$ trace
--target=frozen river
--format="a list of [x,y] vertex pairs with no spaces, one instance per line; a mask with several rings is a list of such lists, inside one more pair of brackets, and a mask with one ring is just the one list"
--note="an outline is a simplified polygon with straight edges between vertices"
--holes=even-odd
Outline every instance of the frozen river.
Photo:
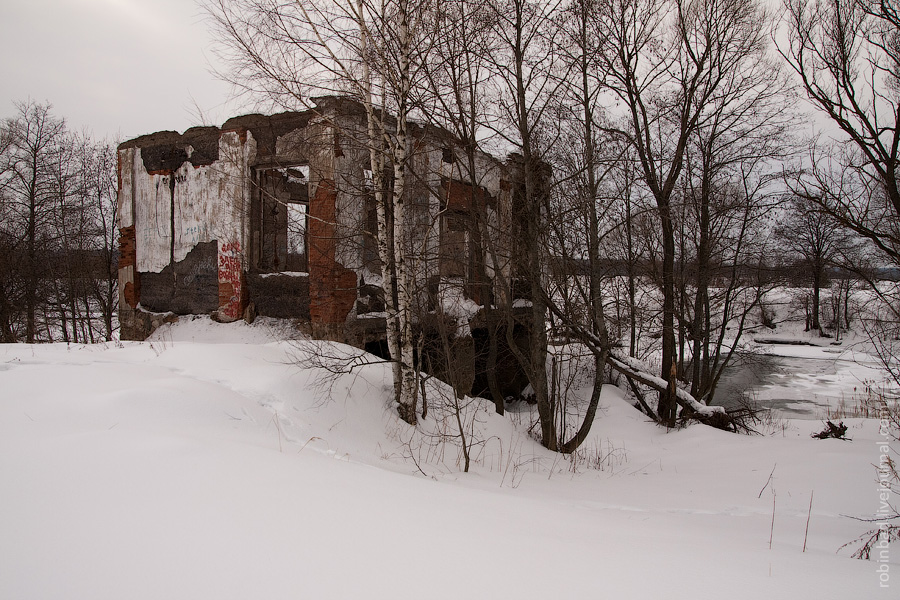
[[743,393],[759,406],[773,408],[782,416],[788,418],[813,419],[826,418],[829,409],[841,407],[854,407],[867,396],[870,388],[884,380],[883,374],[871,357],[839,347],[799,346],[775,344],[763,344],[758,347],[765,354],[740,359],[723,377],[717,390],[715,403],[731,408],[738,404]]

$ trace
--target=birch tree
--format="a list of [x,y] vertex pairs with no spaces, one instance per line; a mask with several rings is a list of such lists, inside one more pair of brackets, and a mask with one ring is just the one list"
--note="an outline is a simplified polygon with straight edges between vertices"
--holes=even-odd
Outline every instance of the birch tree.
[[226,76],[248,93],[258,95],[287,108],[310,105],[312,95],[335,92],[352,95],[365,106],[367,126],[366,138],[378,219],[378,244],[384,297],[387,310],[387,339],[393,363],[395,397],[401,418],[415,424],[417,396],[414,358],[412,273],[415,268],[406,206],[410,156],[409,119],[414,107],[415,83],[431,39],[426,28],[430,5],[402,0],[323,0],[319,2],[281,2],[274,0],[211,0],[206,5],[222,44],[221,54],[232,70]]

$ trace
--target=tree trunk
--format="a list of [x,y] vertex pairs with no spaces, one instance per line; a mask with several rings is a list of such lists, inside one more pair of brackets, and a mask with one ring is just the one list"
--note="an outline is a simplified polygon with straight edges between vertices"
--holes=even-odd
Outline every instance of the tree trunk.
[[661,377],[669,382],[666,390],[660,391],[657,412],[661,422],[670,427],[675,426],[677,406],[676,397],[677,362],[675,330],[675,274],[674,269],[675,247],[674,231],[669,203],[658,205],[662,224],[663,244],[663,267],[662,271],[663,295],[662,363],[661,368]]
[[820,332],[821,328],[819,316],[820,312],[820,294],[822,278],[819,269],[815,269],[813,275],[813,286],[812,311],[812,329],[815,331]]
[[36,254],[37,189],[37,174],[38,166],[36,160],[32,163],[32,179],[29,191],[28,206],[29,213],[27,222],[26,243],[25,286],[26,324],[26,343],[35,343],[36,326],[35,321],[37,276],[36,269],[37,265]]
[[[363,72],[362,81],[364,106],[366,110],[370,168],[372,175],[372,190],[376,207],[377,223],[377,246],[381,265],[382,287],[386,311],[386,335],[389,353],[392,360],[392,371],[395,401],[399,404],[402,394],[402,373],[400,361],[400,337],[397,319],[396,284],[392,237],[391,216],[387,203],[387,183],[385,179],[384,150],[384,123],[376,117],[373,103],[371,74],[367,60],[362,60]],[[360,22],[360,49],[362,56],[366,57],[369,35],[364,18],[363,1],[359,0],[358,6]],[[385,111],[382,106],[382,118]]]
[[397,303],[400,351],[401,386],[398,412],[403,420],[411,424],[416,424],[416,413],[417,391],[415,383],[414,344],[412,326],[412,306],[413,298],[410,273],[412,267],[410,263],[411,255],[407,251],[406,193],[408,95],[410,90],[410,41],[408,5],[406,0],[400,0],[399,5],[399,58],[400,84],[395,146],[393,150],[394,184],[392,196],[394,216],[394,253],[397,282]]
[[543,297],[542,280],[542,265],[540,248],[541,230],[540,223],[543,194],[536,179],[539,171],[539,162],[533,153],[531,127],[529,119],[524,66],[526,42],[522,38],[525,27],[525,2],[515,2],[516,39],[512,48],[515,62],[516,115],[523,158],[525,193],[525,252],[531,296],[530,347],[526,373],[534,391],[541,425],[542,445],[553,451],[557,450],[557,437],[553,402],[549,395],[546,366],[547,362],[546,305]]
[[625,225],[626,229],[627,265],[628,289],[630,330],[629,345],[629,357],[636,357],[638,349],[637,342],[637,317],[636,294],[636,264],[633,242],[632,217],[631,210],[630,196],[626,193],[625,201],[626,217]]
[[585,440],[590,431],[592,425],[595,418],[603,385],[602,379],[606,361],[606,355],[605,353],[595,358],[595,370],[594,383],[590,400],[580,428],[572,438],[559,446],[559,451],[563,453],[570,453],[575,451]]

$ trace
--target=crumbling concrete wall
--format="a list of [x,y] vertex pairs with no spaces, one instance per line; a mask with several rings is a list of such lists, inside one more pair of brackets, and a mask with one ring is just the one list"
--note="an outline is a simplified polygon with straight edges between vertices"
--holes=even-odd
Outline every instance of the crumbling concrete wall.
[[256,314],[279,318],[292,318],[310,321],[310,300],[309,296],[310,278],[308,274],[298,273],[283,274],[279,273],[271,273],[257,274],[251,273],[247,275],[247,286],[253,291],[252,300]]
[[243,249],[246,245],[244,224],[250,191],[248,166],[256,151],[252,134],[245,131],[220,131],[216,128],[197,128],[181,136],[173,132],[162,132],[127,142],[119,146],[119,206],[117,215],[120,232],[120,283],[124,283],[119,306],[123,337],[142,339],[151,332],[142,330],[147,321],[136,316],[138,312],[215,313],[221,320],[235,320],[242,316],[244,308]]
[[209,314],[219,309],[219,281],[217,265],[217,242],[213,240],[208,242],[198,242],[183,259],[166,265],[159,273],[149,271],[141,273],[142,288],[140,298],[140,303],[144,310],[157,313],[172,312],[178,314]]

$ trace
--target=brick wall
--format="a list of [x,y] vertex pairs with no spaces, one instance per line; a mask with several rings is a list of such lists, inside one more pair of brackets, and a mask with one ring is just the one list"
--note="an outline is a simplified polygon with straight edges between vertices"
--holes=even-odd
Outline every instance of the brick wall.
[[328,325],[335,325],[344,323],[357,298],[357,277],[355,272],[346,268],[335,260],[336,243],[335,210],[337,195],[334,181],[326,179],[319,182],[314,195],[310,200],[309,215],[309,281],[310,317],[312,322]]

